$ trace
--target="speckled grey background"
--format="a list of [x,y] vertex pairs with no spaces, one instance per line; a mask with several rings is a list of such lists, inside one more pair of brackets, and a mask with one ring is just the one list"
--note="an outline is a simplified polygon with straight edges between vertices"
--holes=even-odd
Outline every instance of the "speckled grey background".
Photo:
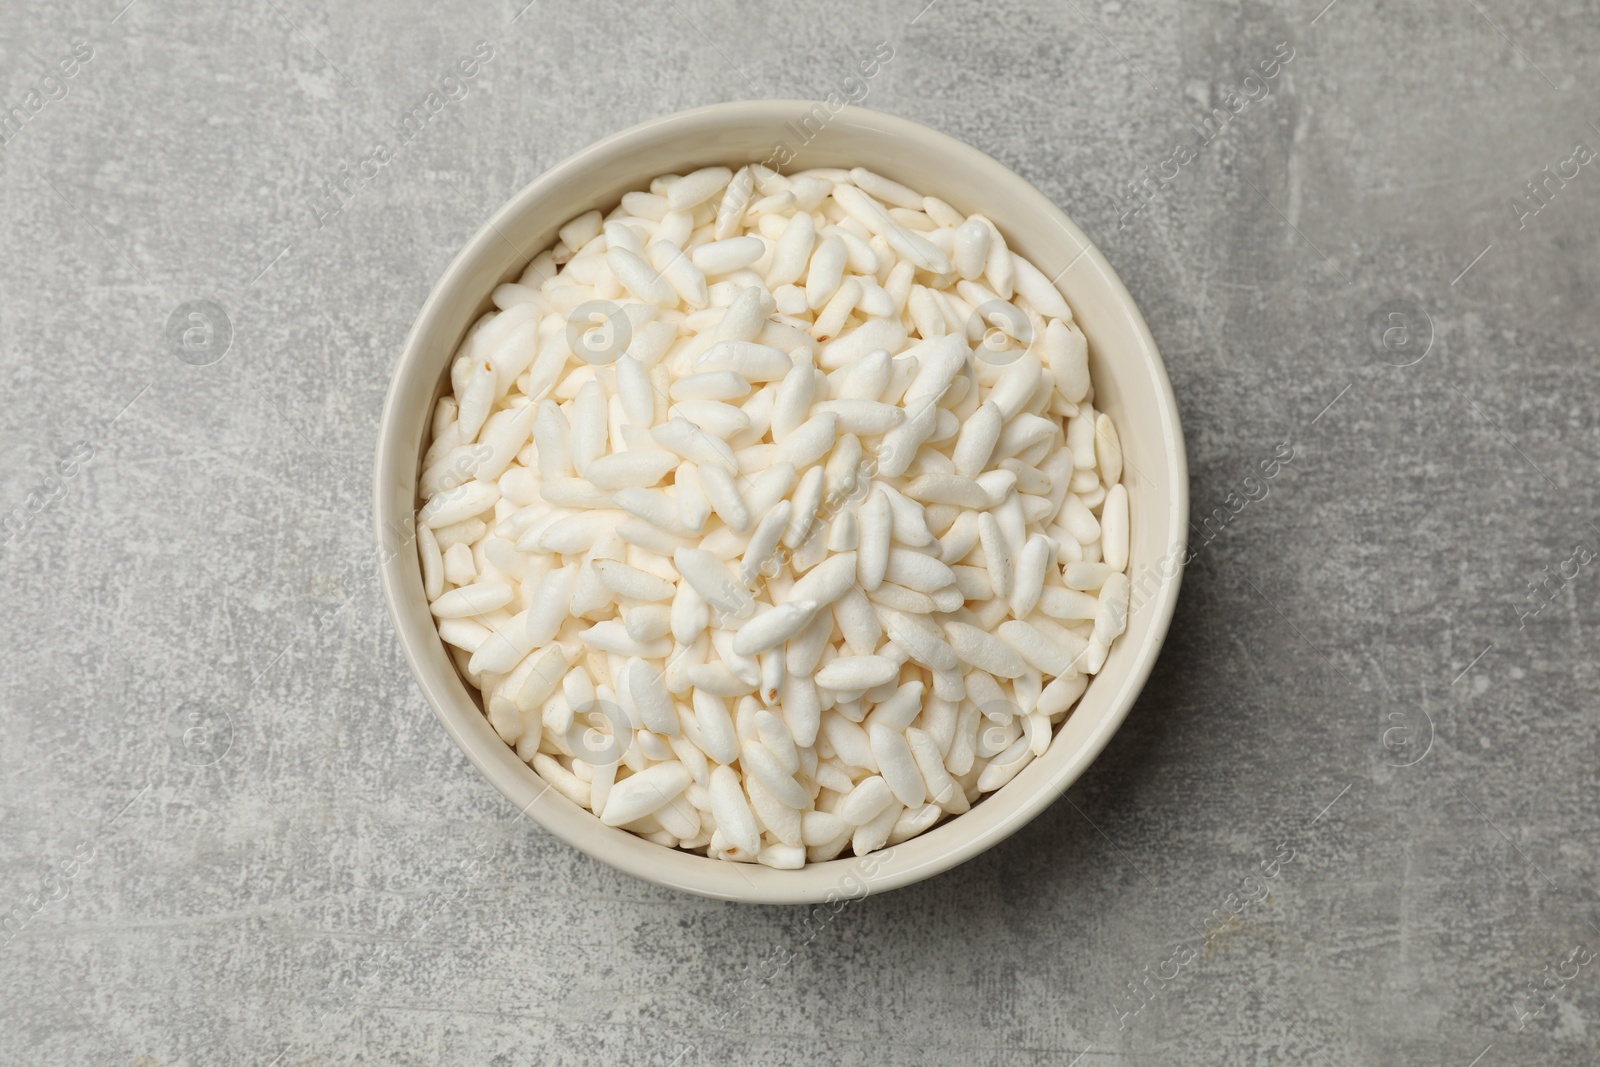
[[[1595,593],[1600,166],[1576,162],[1600,142],[1600,6],[1481,0],[1190,3],[1174,0],[736,6],[729,0],[404,2],[23,0],[0,19],[0,181],[4,607],[0,615],[0,1061],[9,1064],[721,1064],[1593,1064],[1600,1044]],[[1130,720],[1086,777],[1023,833],[953,873],[807,922],[805,910],[710,903],[648,886],[590,862],[523,820],[468,766],[415,692],[383,610],[371,561],[370,456],[388,371],[430,284],[487,213],[541,171],[600,136],[663,112],[734,98],[826,96],[880,40],[895,48],[863,102],[963,137],[1033,180],[1096,238],[1141,304],[1166,357],[1186,425],[1198,546],[1164,657]],[[332,189],[481,40],[494,50],[482,73],[372,179]],[[1286,442],[1294,458],[1238,513],[1252,471]],[[175,346],[194,300],[212,347]],[[1246,82],[1283,44],[1294,52],[1268,83]],[[1202,145],[1201,116],[1237,105],[1224,130]],[[1170,180],[1135,214],[1128,182]]]

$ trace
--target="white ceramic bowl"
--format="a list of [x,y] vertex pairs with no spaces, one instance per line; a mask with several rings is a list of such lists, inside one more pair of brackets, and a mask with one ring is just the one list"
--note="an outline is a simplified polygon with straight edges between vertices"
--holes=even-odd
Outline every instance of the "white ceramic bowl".
[[[762,903],[816,903],[894,888],[935,875],[988,849],[1035,817],[1081,775],[1123,721],[1152,668],[1176,604],[1188,513],[1187,470],[1177,409],[1159,353],[1139,310],[1105,258],[1054,204],[1011,170],[962,142],[909,121],[864,109],[798,101],[762,101],[711,106],[660,118],[610,136],[558,165],[524,188],[473,236],[433,289],[410,332],[391,384],[379,433],[375,478],[375,511],[385,596],[406,658],[444,727],[478,769],[515,805],[564,841],[606,863],[651,882],[715,898]],[[712,165],[783,159],[786,172],[813,166],[863,166],[993,221],[1015,250],[1057,280],[1088,340],[1097,407],[1109,413],[1121,434],[1131,514],[1130,576],[1134,589],[1128,628],[1047,750],[1001,789],[929,832],[864,858],[850,856],[792,871],[724,862],[664,847],[603,823],[547,786],[494,732],[438,637],[424,594],[412,533],[419,466],[432,405],[448,384],[447,365],[469,325],[488,308],[495,285],[516,278],[531,257],[554,242],[559,225],[589,209],[610,210],[625,192],[646,187],[655,176]]]

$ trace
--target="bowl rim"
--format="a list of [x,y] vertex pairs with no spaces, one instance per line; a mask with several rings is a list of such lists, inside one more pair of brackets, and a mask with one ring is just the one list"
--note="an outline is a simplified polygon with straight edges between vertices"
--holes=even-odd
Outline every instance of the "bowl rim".
[[[1055,203],[1032,183],[981,150],[946,133],[894,115],[852,105],[836,108],[822,101],[791,99],[712,104],[656,117],[603,137],[549,168],[517,191],[474,232],[436,280],[411,325],[391,374],[376,439],[373,513],[384,602],[411,673],[449,736],[484,777],[512,803],[570,846],[619,870],[663,886],[717,899],[772,904],[832,902],[901,887],[949,870],[1006,839],[1059,799],[1096,759],[1125,720],[1154,667],[1174,614],[1182,576],[1189,507],[1187,462],[1177,402],[1159,350],[1137,303],[1098,247]],[[423,645],[442,646],[425,609],[426,634],[407,613],[400,584],[407,573],[421,570],[414,546],[417,442],[401,437],[399,411],[404,384],[423,373],[428,354],[421,343],[433,320],[463,295],[456,292],[489,245],[505,240],[502,230],[553,189],[646,136],[704,133],[728,121],[781,123],[815,107],[827,107],[831,116],[882,131],[888,144],[904,137],[933,143],[965,169],[980,172],[1005,187],[999,195],[1024,197],[1029,208],[1071,235],[1139,340],[1138,362],[1153,388],[1163,456],[1172,475],[1165,492],[1170,568],[1165,568],[1146,607],[1152,613],[1150,629],[1108,702],[1104,717],[1033,792],[1004,799],[1006,786],[985,797],[985,805],[1006,804],[995,825],[969,833],[936,856],[914,863],[893,863],[894,845],[865,857],[849,856],[792,870],[734,864],[668,848],[609,826],[556,792],[512,754],[523,775],[505,761],[511,749],[496,735],[491,748],[463,717],[468,712],[482,724],[484,715],[468,693],[466,701],[422,662]],[[731,867],[750,868],[735,886],[714,884]],[[413,492],[404,500],[390,490],[402,471]],[[964,816],[956,816],[911,842],[959,824]],[[388,548],[397,528],[408,533],[398,550]],[[463,694],[468,685],[452,668],[449,674]]]

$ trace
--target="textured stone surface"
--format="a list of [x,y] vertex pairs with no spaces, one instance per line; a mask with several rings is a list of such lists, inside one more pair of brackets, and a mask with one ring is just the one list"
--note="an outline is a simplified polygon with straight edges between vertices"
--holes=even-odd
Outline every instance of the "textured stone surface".
[[[1524,183],[1600,140],[1600,29],[1592,3],[1563,12],[1518,0],[1220,4],[939,0],[864,10],[843,2],[746,11],[726,0],[614,3],[311,4],[22,0],[0,26],[0,104],[26,112],[0,149],[0,307],[7,588],[0,626],[1,1063],[594,1063],[1575,1063],[1600,1048],[1599,836],[1595,565],[1532,600],[1529,582],[1594,549],[1600,166],[1584,166],[1533,215]],[[1099,242],[1145,310],[1184,409],[1199,549],[1164,656],[1130,720],[1085,779],[1015,839],[953,872],[803,926],[804,910],[716,904],[653,888],[588,861],[524,821],[472,770],[426,709],[400,658],[370,567],[370,453],[389,367],[429,286],[486,213],[546,168],[599,136],[663,112],[732,98],[826,96],[881,39],[896,48],[864,102],[967,139],[1036,182]],[[328,189],[483,40],[495,49],[484,71],[335,214]],[[1283,43],[1294,58],[1123,227],[1127,183],[1203,139],[1195,126]],[[221,306],[233,335],[225,355],[201,367],[174,356],[168,317],[193,299]],[[1207,541],[1198,520],[1263,487],[1244,481],[1284,441],[1294,459]],[[94,53],[66,83],[44,81],[77,39]]]

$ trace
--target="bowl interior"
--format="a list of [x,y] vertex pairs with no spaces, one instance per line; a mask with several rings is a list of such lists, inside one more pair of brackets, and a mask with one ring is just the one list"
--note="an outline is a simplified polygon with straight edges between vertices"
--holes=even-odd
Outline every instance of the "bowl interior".
[[[908,121],[862,109],[793,100],[712,106],[659,119],[605,139],[550,171],[519,193],[477,233],[439,281],[413,327],[395,374],[381,427],[376,475],[376,512],[386,597],[408,660],[446,729],[480,770],[518,807],[569,843],[621,869],[661,884],[717,898],[773,903],[813,903],[897,887],[947,869],[1005,838],[1059,796],[1096,756],[1122,720],[1151,669],[1175,605],[1187,523],[1187,474],[1176,407],[1157,349],[1135,304],[1097,249],[1051,202],[1020,177],[968,145]],[[604,211],[660,174],[770,160],[787,173],[813,166],[863,166],[993,221],[1016,250],[1057,281],[1089,342],[1096,407],[1112,416],[1121,437],[1131,516],[1130,575],[1133,591],[1128,628],[1044,755],[968,812],[910,840],[863,858],[847,857],[789,872],[710,859],[660,846],[606,825],[550,788],[498,738],[439,640],[424,595],[412,536],[418,471],[433,402],[447,387],[449,362],[469,325],[492,306],[489,295],[497,284],[514,279],[569,218],[596,207]]]

